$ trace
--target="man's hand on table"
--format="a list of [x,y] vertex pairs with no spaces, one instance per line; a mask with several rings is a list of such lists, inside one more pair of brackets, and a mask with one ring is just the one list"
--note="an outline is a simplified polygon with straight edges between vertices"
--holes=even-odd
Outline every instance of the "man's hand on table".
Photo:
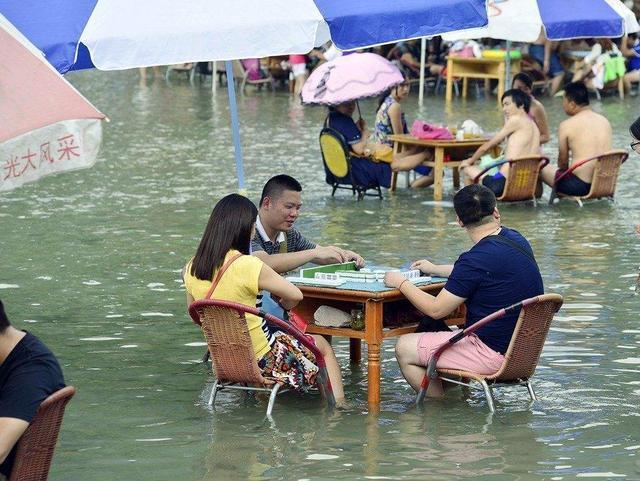
[[333,246],[319,246],[314,249],[314,255],[313,262],[320,264],[340,263],[347,262],[343,250],[337,247]]
[[348,250],[343,250],[343,253],[345,257],[346,261],[346,262],[353,261],[356,263],[356,267],[359,269],[365,266],[365,261],[362,256],[352,251]]
[[416,269],[420,270],[424,274],[431,274],[435,272],[435,264],[425,259],[415,261],[411,264],[410,269]]
[[395,288],[399,288],[401,283],[406,280],[406,277],[397,271],[392,271],[385,274],[384,282],[387,287]]

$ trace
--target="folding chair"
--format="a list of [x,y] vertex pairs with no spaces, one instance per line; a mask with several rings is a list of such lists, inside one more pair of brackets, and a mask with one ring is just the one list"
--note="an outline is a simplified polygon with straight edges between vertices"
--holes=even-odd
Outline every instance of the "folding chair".
[[[564,298],[557,294],[545,294],[527,299],[493,313],[459,332],[437,350],[430,359],[416,401],[417,405],[423,401],[430,381],[438,379],[448,382],[474,388],[472,381],[479,383],[484,391],[490,411],[495,412],[494,402],[491,387],[514,385],[525,385],[532,401],[537,399],[530,381],[536,368],[553,316],[561,307]],[[462,370],[438,368],[436,363],[443,352],[461,339],[471,334],[496,319],[519,310],[521,310],[501,368],[493,375],[484,375]]]
[[45,399],[40,405],[35,417],[17,443],[17,449],[14,464],[8,481],[46,481],[48,476],[66,405],[74,395],[76,391],[74,387],[68,386],[57,391]]
[[497,199],[504,202],[512,202],[533,200],[536,203],[536,190],[538,183],[540,172],[549,162],[548,157],[536,156],[531,156],[510,160],[500,161],[488,167],[478,174],[473,180],[474,183],[479,183],[482,175],[492,168],[508,163],[510,167],[503,192]]
[[334,405],[335,401],[324,358],[314,343],[293,325],[255,308],[228,301],[206,299],[196,301],[189,306],[189,313],[195,323],[201,327],[207,342],[216,378],[208,403],[213,406],[218,392],[225,389],[248,391],[265,391],[270,393],[266,415],[270,416],[278,393],[286,392],[289,388],[280,384],[282,380],[263,376],[258,366],[248,330],[245,314],[249,313],[263,318],[270,324],[292,336],[313,353],[319,370],[316,376],[316,384],[330,406]]
[[271,90],[275,90],[275,86],[273,77],[269,74],[264,78],[253,80],[249,79],[249,72],[243,65],[240,60],[233,60],[232,65],[233,73],[236,80],[240,85],[240,90],[244,93],[247,85],[254,85],[260,88],[267,83],[270,86]]
[[[353,172],[351,162],[352,157],[347,143],[342,134],[332,128],[326,127],[321,130],[319,138],[320,145],[326,177],[325,178],[326,182],[333,187],[332,194],[333,197],[338,189],[346,189],[351,190],[354,195],[357,194],[357,200],[360,200],[366,196],[374,196],[382,199],[381,186],[377,183],[372,183],[368,185],[359,184],[355,179],[356,177]],[[366,192],[370,190],[376,190],[375,194]]]
[[[628,159],[628,153],[623,150],[614,150],[595,157],[576,162],[555,180],[550,197],[549,204],[552,205],[556,197],[561,198],[569,198],[577,202],[579,206],[583,205],[583,200],[605,198],[613,198],[614,196],[619,172],[621,165]],[[588,194],[584,196],[572,196],[563,194],[557,191],[557,183],[570,174],[576,169],[590,161],[595,161],[596,165],[594,169],[591,188]]]

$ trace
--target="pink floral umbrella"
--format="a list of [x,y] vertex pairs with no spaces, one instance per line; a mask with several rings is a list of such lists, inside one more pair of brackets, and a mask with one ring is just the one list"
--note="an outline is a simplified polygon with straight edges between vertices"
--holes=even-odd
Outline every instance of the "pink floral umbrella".
[[321,65],[313,72],[305,83],[301,93],[302,102],[307,105],[336,105],[366,97],[376,96],[398,84],[403,82],[403,76],[397,67],[386,59],[376,54],[370,53],[353,53],[355,54],[344,55]]
[[88,101],[47,62],[43,54],[32,45],[4,16],[0,15],[0,92],[2,99],[0,106],[0,191],[10,190],[49,174],[89,167],[95,163],[101,140],[101,119],[106,117]]

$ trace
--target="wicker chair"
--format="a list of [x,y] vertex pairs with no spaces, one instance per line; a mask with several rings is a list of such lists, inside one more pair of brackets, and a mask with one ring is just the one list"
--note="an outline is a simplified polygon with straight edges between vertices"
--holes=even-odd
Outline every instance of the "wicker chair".
[[506,163],[509,163],[510,168],[502,195],[496,199],[505,202],[512,202],[533,200],[536,203],[536,190],[540,172],[549,162],[548,157],[534,156],[510,160],[506,160],[498,162],[488,167],[478,174],[472,181],[479,184],[481,176],[485,174],[488,170]]
[[46,481],[47,479],[66,405],[74,395],[76,391],[74,387],[68,386],[52,394],[42,402],[33,420],[19,440],[17,446],[15,461],[8,481]]
[[[625,162],[628,157],[628,153],[623,150],[614,150],[595,157],[583,160],[575,163],[555,180],[550,199],[549,204],[553,204],[556,197],[562,198],[564,197],[572,199],[582,206],[582,201],[588,199],[613,198],[615,193],[618,176],[621,165]],[[588,194],[580,197],[567,195],[557,192],[556,186],[559,181],[579,167],[590,161],[595,161],[596,165],[594,169],[591,188]]]
[[292,325],[260,310],[233,302],[209,299],[196,301],[189,306],[189,313],[195,323],[200,325],[207,342],[217,380],[214,383],[209,400],[209,406],[214,404],[218,391],[225,389],[232,389],[250,391],[264,391],[271,392],[266,414],[270,416],[278,393],[288,391],[287,387],[279,384],[280,380],[263,376],[258,366],[248,330],[245,314],[249,313],[264,318],[268,323],[289,334],[310,350],[314,355],[319,369],[316,379],[318,388],[327,400],[329,405],[334,405],[335,401],[324,358],[316,346],[305,335]]
[[[416,399],[416,403],[421,403],[425,396],[429,381],[438,378],[445,381],[470,387],[477,387],[469,381],[476,381],[482,386],[491,412],[495,412],[494,403],[490,386],[513,385],[526,385],[532,401],[536,399],[530,379],[533,375],[547,335],[553,316],[561,307],[563,300],[562,296],[555,294],[545,294],[525,300],[500,310],[482,319],[471,326],[461,331],[438,349],[431,358],[427,367],[427,371]],[[435,366],[442,352],[464,337],[474,332],[479,328],[494,320],[520,309],[520,313],[502,366],[494,375],[483,375],[467,371],[451,369],[440,369]]]

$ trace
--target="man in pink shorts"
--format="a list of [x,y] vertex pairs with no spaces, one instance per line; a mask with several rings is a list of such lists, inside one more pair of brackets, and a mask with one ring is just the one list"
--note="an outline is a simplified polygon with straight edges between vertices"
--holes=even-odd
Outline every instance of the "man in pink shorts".
[[[466,328],[489,314],[527,298],[543,294],[542,279],[530,245],[526,239],[517,231],[501,226],[495,195],[485,186],[474,184],[465,187],[454,196],[454,207],[459,225],[465,229],[473,244],[471,249],[461,254],[453,265],[437,265],[427,260],[415,261],[411,267],[427,274],[449,278],[444,287],[436,297],[422,291],[404,278],[399,272],[388,272],[385,277],[385,283],[389,286],[398,288],[415,307],[434,320],[432,332],[419,332],[401,336],[396,345],[396,354],[403,376],[415,390],[419,391],[430,358],[438,347],[447,342],[455,333],[449,330],[443,322],[437,320],[444,318],[465,302],[467,310]],[[489,375],[498,371],[504,359],[519,313],[515,312],[495,320],[460,340],[441,354],[436,367],[467,370]]]

